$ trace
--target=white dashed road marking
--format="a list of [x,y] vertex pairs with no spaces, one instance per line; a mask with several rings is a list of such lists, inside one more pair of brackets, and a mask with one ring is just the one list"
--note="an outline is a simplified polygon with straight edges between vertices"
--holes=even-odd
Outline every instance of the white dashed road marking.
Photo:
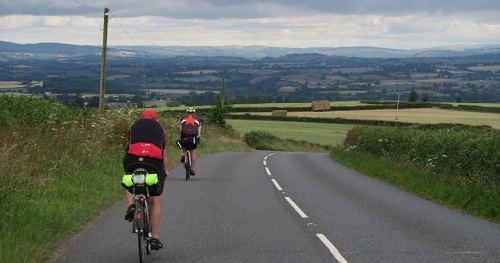
[[282,191],[283,190],[275,179],[271,179],[275,186],[279,191]]
[[[326,236],[321,233],[316,233],[317,236],[323,243],[324,244],[339,263],[347,263],[347,262],[342,256],[335,246],[330,242]],[[284,194],[284,191],[278,183],[276,179],[272,178],[272,174],[267,166],[267,158],[275,153],[272,153],[264,157],[263,163],[267,174],[271,179],[271,180],[277,189],[278,190],[283,192]],[[290,197],[286,196],[285,197],[286,201],[289,203],[302,218],[308,218],[308,217],[302,210]]]
[[272,175],[270,171],[266,166],[265,169],[268,176],[271,176]]
[[289,203],[296,211],[302,218],[308,218],[308,216],[300,209],[301,208],[297,206],[290,197],[285,197],[285,198]]
[[339,263],[347,263],[347,262],[342,256],[334,245],[322,234],[317,234],[318,237],[324,244],[329,250],[334,257],[336,258]]

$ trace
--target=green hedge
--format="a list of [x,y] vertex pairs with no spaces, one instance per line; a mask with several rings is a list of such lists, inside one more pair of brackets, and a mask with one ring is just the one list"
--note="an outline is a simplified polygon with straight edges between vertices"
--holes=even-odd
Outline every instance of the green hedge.
[[422,167],[443,175],[452,176],[459,176],[468,180],[500,186],[500,137],[500,131],[485,126],[481,127],[462,125],[441,125],[423,125],[403,127],[393,127],[357,126],[348,132],[343,147],[354,150],[412,165]]
[[400,122],[393,121],[371,120],[347,119],[338,117],[336,118],[319,118],[309,117],[287,116],[266,116],[246,114],[240,115],[236,115],[228,114],[225,118],[231,119],[254,120],[284,121],[302,122],[323,123],[349,124],[358,125],[363,125],[386,126],[404,126],[413,125],[412,123]]
[[457,110],[466,111],[479,112],[496,113],[500,113],[500,107],[488,107],[480,106],[466,105],[462,105],[454,106],[450,104],[442,104],[438,107],[442,109]]
[[[330,109],[332,111],[338,111],[361,110],[387,109],[394,109],[398,107],[396,102],[361,102],[367,105],[351,106],[331,106]],[[285,110],[289,112],[304,112],[311,111],[313,107],[232,107],[230,112],[271,112],[274,110]],[[436,104],[420,103],[400,102],[399,107],[400,109],[407,108],[426,108],[434,106]]]

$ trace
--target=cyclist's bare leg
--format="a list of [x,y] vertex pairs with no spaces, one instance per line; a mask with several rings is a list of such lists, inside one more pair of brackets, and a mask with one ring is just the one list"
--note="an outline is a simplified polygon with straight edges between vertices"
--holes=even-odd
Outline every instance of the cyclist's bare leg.
[[196,170],[196,162],[197,158],[196,149],[192,150],[191,151],[191,157],[192,165],[191,165],[193,170]]
[[149,196],[148,199],[149,208],[150,216],[150,221],[152,229],[152,238],[160,239],[159,238],[159,232],[162,213],[161,200],[161,196]]
[[134,197],[132,193],[130,193],[127,189],[126,192],[128,203],[129,206],[135,203]]

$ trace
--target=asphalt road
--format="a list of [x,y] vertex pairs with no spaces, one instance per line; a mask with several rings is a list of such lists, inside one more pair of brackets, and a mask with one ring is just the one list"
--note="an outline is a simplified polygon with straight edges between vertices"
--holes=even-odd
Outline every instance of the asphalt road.
[[[258,151],[254,152],[231,152],[215,154],[199,158],[198,175],[185,182],[183,169],[180,165],[171,170],[171,174],[166,183],[163,199],[163,215],[161,236],[165,248],[146,257],[147,262],[420,262],[500,262],[500,225],[477,219],[435,204],[358,173],[342,166],[331,160],[327,154],[313,153],[277,153]],[[123,201],[105,212],[96,223],[61,252],[54,263],[101,262],[119,263],[138,262],[137,237],[131,233],[131,224],[123,219],[127,204]]]

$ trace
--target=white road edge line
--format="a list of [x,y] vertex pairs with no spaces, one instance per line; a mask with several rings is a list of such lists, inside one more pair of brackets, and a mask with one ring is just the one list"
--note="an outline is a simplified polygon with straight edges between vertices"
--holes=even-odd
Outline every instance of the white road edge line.
[[265,159],[263,162],[264,167],[265,166],[267,166],[267,163]]
[[296,211],[302,218],[308,218],[308,216],[293,202],[290,197],[285,197],[285,198]]
[[336,258],[339,263],[348,263],[342,256],[334,245],[322,234],[318,234],[320,233],[316,234],[318,237],[324,244],[329,250],[334,257]]
[[271,176],[271,173],[269,169],[267,168],[269,167],[265,167],[265,169],[267,173],[268,176]]
[[275,186],[279,191],[282,191],[283,190],[275,179],[271,179]]

